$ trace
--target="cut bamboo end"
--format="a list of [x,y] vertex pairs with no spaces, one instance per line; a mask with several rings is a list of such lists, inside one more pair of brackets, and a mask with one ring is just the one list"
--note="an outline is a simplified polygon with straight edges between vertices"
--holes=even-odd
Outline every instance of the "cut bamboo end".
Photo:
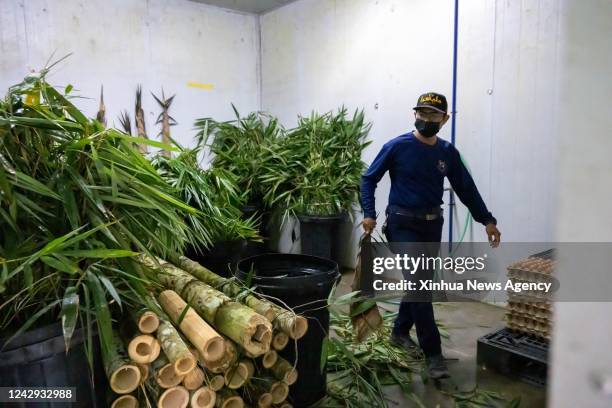
[[190,398],[189,392],[182,386],[177,386],[168,389],[164,391],[158,400],[158,408],[185,408],[188,406]]
[[179,385],[183,381],[184,377],[177,374],[172,364],[169,363],[165,365],[158,371],[156,380],[160,387],[165,388],[171,388]]
[[185,376],[191,373],[197,369],[197,362],[194,356],[186,356],[178,359],[174,364],[174,368],[178,376]]
[[239,395],[225,393],[221,395],[217,394],[217,398],[216,407],[221,408],[244,408],[244,401]]
[[240,362],[246,366],[248,371],[248,375],[247,380],[253,377],[255,373],[255,367],[252,361],[250,360],[243,360]]
[[308,322],[306,318],[302,316],[297,316],[293,319],[293,323],[291,326],[291,332],[290,337],[296,340],[302,338],[306,333],[308,329]]
[[159,296],[159,301],[165,311],[174,322],[178,321],[181,316],[183,317],[179,327],[180,331],[187,337],[192,344],[200,353],[203,359],[207,362],[212,362],[217,361],[223,358],[225,349],[224,339],[192,309],[188,307],[185,301],[175,292],[171,290],[165,290]]
[[219,337],[220,338],[215,338],[210,340],[204,347],[201,352],[203,357],[205,361],[217,361],[221,360],[224,356],[225,347],[223,338]]
[[286,373],[283,379],[284,382],[288,385],[292,385],[296,382],[298,377],[298,373],[296,369],[292,368],[291,370]]
[[233,368],[227,371],[224,375],[225,384],[228,388],[233,389],[237,389],[243,386],[249,377],[249,370],[246,364],[241,362]]
[[207,387],[201,387],[192,393],[190,401],[192,408],[214,408],[216,399],[216,394],[211,388]]
[[225,385],[225,380],[223,375],[216,375],[209,379],[209,387],[214,391],[218,391],[222,389]]
[[272,404],[273,403],[273,399],[272,394],[268,393],[265,393],[261,394],[257,401],[257,408],[269,408]]
[[202,369],[196,367],[191,371],[185,375],[183,382],[184,387],[188,390],[192,391],[197,389],[201,387],[205,379],[205,375]]
[[141,379],[140,383],[142,384],[145,383],[149,376],[150,370],[150,369],[149,365],[143,364],[136,364],[140,371],[141,375]]
[[289,391],[289,386],[282,382],[276,382],[271,386],[270,393],[272,397],[272,403],[277,404],[282,403],[288,397]]
[[270,368],[275,378],[286,383],[288,385],[292,385],[297,381],[298,373],[296,369],[286,360],[280,357],[279,357],[273,367]]
[[272,342],[272,348],[273,348],[278,351],[283,350],[287,345],[289,341],[289,337],[286,333],[282,332],[279,332],[274,335]]
[[144,334],[150,334],[155,332],[159,326],[159,320],[158,316],[154,313],[150,311],[145,311],[140,317],[137,324],[140,331]]
[[248,351],[255,356],[258,356],[263,354],[269,350],[272,339],[272,332],[270,323],[261,316],[254,313],[254,318],[250,320],[253,328],[249,338],[244,342],[243,347]]
[[139,335],[131,340],[128,345],[128,355],[135,363],[142,364],[147,364],[152,362],[158,358],[161,349],[159,343],[156,338],[150,335]]
[[111,408],[138,408],[138,400],[132,395],[122,395],[113,401]]
[[293,407],[290,403],[286,402],[284,402],[279,405],[276,406],[279,408],[293,408]]
[[126,394],[135,390],[140,383],[141,377],[141,373],[138,367],[134,365],[129,364],[121,366],[113,372],[109,381],[112,390],[118,394]]
[[264,354],[264,355],[262,359],[262,364],[264,368],[271,368],[276,362],[278,358],[278,355],[276,351],[272,350],[271,350]]

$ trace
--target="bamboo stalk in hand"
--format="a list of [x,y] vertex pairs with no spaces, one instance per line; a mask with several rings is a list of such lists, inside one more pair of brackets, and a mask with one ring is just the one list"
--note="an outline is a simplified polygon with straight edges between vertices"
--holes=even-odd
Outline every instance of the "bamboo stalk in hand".
[[224,339],[192,309],[184,302],[177,293],[171,290],[165,290],[159,296],[159,301],[165,311],[174,322],[178,321],[182,314],[184,315],[179,325],[181,331],[198,351],[207,363],[220,360],[224,354]]

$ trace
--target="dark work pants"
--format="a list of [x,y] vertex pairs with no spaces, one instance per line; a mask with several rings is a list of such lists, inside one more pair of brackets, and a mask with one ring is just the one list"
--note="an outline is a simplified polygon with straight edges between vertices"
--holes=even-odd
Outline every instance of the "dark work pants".
[[[406,251],[400,249],[400,243],[428,243],[421,246],[417,244],[410,246],[412,252],[417,248],[415,253],[409,255],[418,256],[422,253],[426,256],[437,257],[440,245],[443,222],[443,217],[428,221],[391,213],[387,217],[387,225],[385,234],[393,252],[400,253]],[[393,333],[399,335],[407,335],[412,327],[416,326],[417,337],[421,348],[427,357],[434,356],[441,354],[441,343],[440,334],[435,321],[433,307],[431,301],[431,293],[427,293],[424,298],[419,297],[417,301],[407,301],[403,299],[400,305],[399,312],[394,324]],[[433,279],[434,270],[421,270],[417,272],[419,278],[426,278]]]

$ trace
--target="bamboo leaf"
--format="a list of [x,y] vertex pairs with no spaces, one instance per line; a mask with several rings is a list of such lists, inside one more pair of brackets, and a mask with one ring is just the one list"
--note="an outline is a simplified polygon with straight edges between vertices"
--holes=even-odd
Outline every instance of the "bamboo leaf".
[[102,275],[97,276],[100,281],[105,287],[114,300],[115,300],[121,309],[122,309],[122,305],[121,298],[118,293],[116,289],[112,283],[106,276]]
[[61,255],[80,258],[113,258],[132,257],[138,255],[138,253],[133,251],[118,249],[86,249],[84,250],[64,250],[60,252]]
[[41,261],[53,268],[60,271],[73,275],[79,272],[79,269],[76,264],[72,262],[68,263],[55,258],[54,256],[41,256]]
[[68,352],[72,336],[77,322],[79,306],[79,296],[75,286],[68,286],[66,289],[62,302],[62,308],[60,313],[64,340],[65,344],[66,352]]

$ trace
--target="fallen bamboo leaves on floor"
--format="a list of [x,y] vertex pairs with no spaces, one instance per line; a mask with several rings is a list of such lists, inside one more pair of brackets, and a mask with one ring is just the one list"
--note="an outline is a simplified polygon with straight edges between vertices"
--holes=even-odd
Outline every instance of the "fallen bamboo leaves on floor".
[[[331,310],[331,328],[333,332],[324,344],[322,359],[327,361],[328,383],[328,396],[315,407],[336,408],[371,407],[380,408],[400,406],[401,402],[390,400],[385,391],[385,387],[394,385],[399,386],[405,396],[417,407],[426,407],[416,394],[413,385],[413,376],[418,375],[425,384],[429,380],[423,371],[424,363],[424,356],[420,354],[409,355],[403,348],[390,343],[390,328],[397,313],[387,313],[383,316],[384,324],[381,329],[364,342],[354,343],[350,316]],[[507,406],[518,407],[518,401],[514,400],[509,405],[504,396],[498,393],[477,388],[460,392],[454,384],[451,390],[440,389],[442,395],[448,397],[455,407],[461,408],[474,407],[503,407]]]

